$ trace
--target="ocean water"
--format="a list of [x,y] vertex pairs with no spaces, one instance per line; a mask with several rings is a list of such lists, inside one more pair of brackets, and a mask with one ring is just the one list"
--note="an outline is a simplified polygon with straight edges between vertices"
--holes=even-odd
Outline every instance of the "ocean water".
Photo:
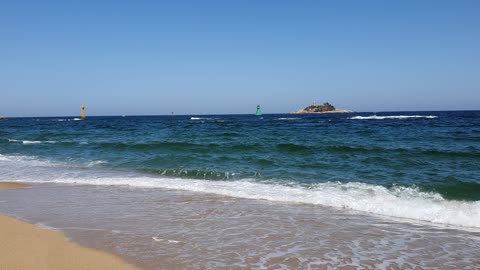
[[[91,246],[115,252],[148,269],[178,266],[204,268],[324,268],[346,266],[369,268],[443,268],[458,267],[466,269],[479,267],[480,229],[480,111],[443,112],[397,112],[303,115],[225,115],[90,117],[83,122],[74,117],[12,118],[0,122],[0,181],[20,181],[34,183],[34,189],[0,193],[0,211],[30,221],[62,229],[72,238]],[[29,201],[10,194],[25,194]]]

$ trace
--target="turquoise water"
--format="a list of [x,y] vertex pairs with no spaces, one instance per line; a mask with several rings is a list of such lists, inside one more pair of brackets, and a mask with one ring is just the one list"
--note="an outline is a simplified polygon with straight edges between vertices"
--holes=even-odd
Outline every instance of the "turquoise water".
[[[225,115],[90,117],[85,121],[72,117],[30,118],[12,118],[0,122],[0,147],[2,179],[54,182],[142,186],[192,190],[247,198],[312,203],[442,223],[480,227],[480,111],[454,112],[395,112],[307,115]],[[408,208],[391,210],[398,203],[405,205],[417,202],[418,213],[409,213]],[[474,220],[460,219],[458,215],[474,216]],[[389,203],[393,204],[391,208],[378,209]],[[27,166],[36,170],[25,170]]]

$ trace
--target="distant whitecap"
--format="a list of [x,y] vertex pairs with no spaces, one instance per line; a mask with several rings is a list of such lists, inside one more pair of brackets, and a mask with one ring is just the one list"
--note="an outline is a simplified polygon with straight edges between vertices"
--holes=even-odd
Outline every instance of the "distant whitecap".
[[376,120],[391,119],[403,119],[418,118],[422,118],[431,119],[436,118],[439,116],[429,115],[401,115],[385,116],[381,116],[373,115],[371,116],[357,116],[351,117],[348,119],[357,120],[368,120],[372,119]]

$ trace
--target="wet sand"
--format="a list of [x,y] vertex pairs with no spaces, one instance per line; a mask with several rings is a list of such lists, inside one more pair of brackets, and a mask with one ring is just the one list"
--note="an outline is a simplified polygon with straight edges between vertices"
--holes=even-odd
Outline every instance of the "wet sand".
[[0,190],[11,189],[26,188],[31,187],[30,185],[21,183],[11,182],[0,182]]
[[143,269],[153,270],[162,269],[446,269],[479,269],[480,230],[461,228],[365,214],[345,209],[337,209],[315,205],[272,202],[177,190],[81,185],[34,184],[31,188],[0,192],[0,212],[36,224],[55,228],[64,232],[67,237],[83,246],[118,255]]
[[[20,269],[24,270],[33,269],[39,270],[46,269],[52,270],[59,269],[74,269],[78,270],[85,269],[123,269],[127,270],[139,269],[123,261],[120,258],[102,251],[83,247],[77,244],[66,241],[64,234],[58,231],[52,231],[40,228],[31,224],[17,220],[7,216],[0,215],[0,269]],[[17,183],[4,182],[0,184],[0,189],[12,189],[29,187],[29,185]]]

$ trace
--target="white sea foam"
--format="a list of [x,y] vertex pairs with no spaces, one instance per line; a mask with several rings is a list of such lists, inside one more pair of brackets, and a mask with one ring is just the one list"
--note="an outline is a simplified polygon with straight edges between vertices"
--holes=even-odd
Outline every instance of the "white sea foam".
[[[10,155],[0,155],[0,162],[2,161],[6,163],[0,163],[0,175],[3,171],[2,170],[4,167],[7,168],[9,173],[13,172],[16,170],[26,177],[28,177],[28,172],[24,169],[33,168],[48,168],[53,167],[69,169],[74,168],[78,168],[93,167],[99,165],[109,163],[106,161],[100,160],[92,161],[85,163],[79,162],[75,164],[65,162],[61,162],[42,159],[40,159],[34,156]],[[37,177],[36,173],[33,177]]]
[[[314,184],[308,187],[275,183],[259,183],[252,179],[246,179],[239,181],[217,181],[160,177],[152,177],[141,175],[120,176],[113,173],[105,174],[97,174],[94,170],[87,172],[83,171],[77,172],[72,168],[61,174],[58,169],[52,170],[52,166],[62,166],[61,164],[35,160],[20,156],[0,156],[0,182],[5,176],[5,181],[17,181],[52,183],[110,186],[126,186],[144,188],[159,188],[216,194],[241,198],[320,205],[348,209],[381,215],[435,223],[440,224],[480,228],[480,201],[471,202],[447,200],[437,193],[429,192],[423,192],[414,187],[394,187],[389,189],[382,186],[355,182],[345,183],[331,182]],[[39,173],[31,167],[40,166],[47,168]],[[27,171],[33,169],[33,173]]]
[[157,236],[155,236],[151,238],[153,239],[153,240],[157,242],[161,242],[164,241],[170,243],[176,244],[181,243],[180,241],[167,239],[160,238]]
[[39,222],[35,223],[35,225],[41,228],[48,230],[58,231],[61,229],[54,227],[50,226],[42,222]]
[[99,165],[106,164],[109,162],[102,160],[95,160],[97,161],[92,161],[87,163],[86,166],[89,167],[93,167]]
[[348,119],[359,120],[368,120],[372,119],[376,120],[391,119],[403,119],[418,118],[422,118],[431,119],[436,118],[439,116],[429,115],[399,115],[385,116],[381,116],[373,115],[371,116],[357,116],[351,117]]
[[70,118],[66,119],[52,119],[52,121],[64,122],[67,121],[79,121],[83,119],[80,118]]
[[40,144],[43,142],[41,141],[33,141],[25,140],[21,142],[24,144]]
[[4,163],[0,163],[0,173],[6,173],[2,170],[5,166],[10,173],[16,170],[23,172],[23,169],[25,168],[48,167],[57,166],[61,165],[47,160],[40,160],[33,156],[11,155],[0,155],[0,162],[6,162]]
[[50,141],[24,141],[21,143],[26,144],[38,144],[45,143],[52,144],[57,143],[57,141],[53,141],[49,140]]
[[38,141],[22,140],[10,139],[7,141],[11,142],[15,142],[25,144],[39,144],[46,143],[53,144],[58,142],[56,141]]
[[278,118],[275,120],[298,120],[302,118],[300,118]]
[[191,117],[190,120],[210,120],[213,118],[207,118],[195,117]]
[[480,227],[480,202],[471,202],[449,201],[444,199],[438,194],[421,192],[414,188],[406,188],[388,189],[382,186],[359,183],[321,183],[309,188],[271,184],[256,183],[251,180],[237,181],[232,182],[189,179],[138,177],[93,177],[89,178],[58,178],[50,180],[32,180],[32,182],[47,182],[71,184],[114,186],[126,186],[146,188],[160,188],[209,193],[242,198],[265,200],[283,202],[303,203],[349,209],[388,216],[424,221],[441,224],[471,227]]

